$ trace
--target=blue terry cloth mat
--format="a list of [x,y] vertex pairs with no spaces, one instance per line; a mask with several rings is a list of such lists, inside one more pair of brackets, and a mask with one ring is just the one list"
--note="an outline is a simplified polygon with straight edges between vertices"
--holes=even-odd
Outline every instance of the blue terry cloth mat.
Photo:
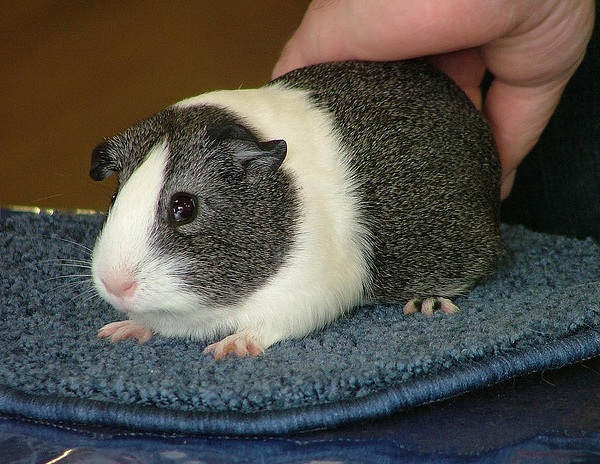
[[305,339],[281,342],[257,358],[230,358],[217,362],[201,352],[207,343],[156,337],[142,347],[130,341],[113,344],[95,337],[100,326],[123,317],[93,294],[89,280],[79,277],[61,278],[71,274],[86,274],[88,270],[61,265],[67,260],[89,260],[89,252],[78,245],[91,247],[102,223],[101,215],[53,214],[0,211],[0,293],[0,414],[46,422],[108,426],[152,433],[248,435],[273,435],[339,426],[361,420],[384,417],[415,406],[445,399],[517,376],[553,368],[600,355],[600,246],[592,240],[579,240],[532,232],[519,226],[503,226],[503,237],[512,257],[501,271],[456,302],[462,311],[452,317],[443,314],[403,316],[400,306],[373,306],[361,308]]

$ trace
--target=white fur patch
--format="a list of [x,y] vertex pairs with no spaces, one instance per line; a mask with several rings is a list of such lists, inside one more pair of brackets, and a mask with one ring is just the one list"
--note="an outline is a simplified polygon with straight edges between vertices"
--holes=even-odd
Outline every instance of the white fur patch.
[[[159,197],[163,183],[165,166],[168,158],[168,145],[163,141],[151,150],[144,161],[123,185],[116,198],[101,234],[97,239],[92,258],[92,273],[95,286],[101,296],[117,308],[133,316],[137,313],[181,307],[189,304],[190,296],[180,291],[177,281],[173,276],[174,272],[168,261],[157,255],[153,251],[149,242],[153,225],[156,219]],[[108,292],[103,282],[119,282],[128,279],[134,279],[137,289],[132,297],[120,298]]]
[[288,152],[282,167],[291,174],[300,192],[301,212],[300,230],[290,260],[265,286],[257,291],[238,307],[230,308],[228,320],[222,322],[222,327],[232,327],[237,333],[246,333],[266,347],[282,339],[303,336],[329,322],[347,310],[363,301],[363,288],[369,288],[371,281],[369,266],[371,247],[369,233],[360,221],[357,195],[354,188],[352,175],[345,161],[330,115],[310,104],[305,91],[289,90],[277,85],[261,89],[213,92],[179,102],[176,107],[189,107],[208,104],[224,108],[240,117],[265,140],[283,139],[287,142]]
[[[254,90],[223,91],[206,94],[181,102],[176,106],[187,107],[208,104],[224,108],[241,118],[265,140],[285,139],[289,151],[281,168],[289,172],[299,190],[301,218],[297,238],[287,263],[261,288],[236,307],[212,307],[176,277],[187,270],[178,268],[177,261],[153,251],[149,239],[156,215],[168,154],[168,145],[163,143],[156,145],[120,190],[94,251],[93,258],[94,280],[101,296],[140,324],[166,336],[183,336],[203,339],[235,333],[246,335],[263,349],[283,339],[303,336],[329,322],[347,310],[363,301],[363,290],[371,284],[370,266],[371,248],[369,233],[360,221],[357,195],[354,188],[352,174],[346,164],[330,115],[309,104],[306,92],[273,86]],[[132,299],[116,298],[104,289],[101,280],[134,273],[138,289]]]

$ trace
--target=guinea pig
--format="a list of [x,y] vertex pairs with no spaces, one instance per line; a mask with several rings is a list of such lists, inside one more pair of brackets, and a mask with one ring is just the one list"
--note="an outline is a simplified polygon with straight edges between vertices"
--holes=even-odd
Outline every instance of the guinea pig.
[[155,335],[221,340],[205,348],[217,359],[230,354],[255,357],[275,342],[308,335],[354,307],[371,303],[404,304],[404,313],[442,311],[451,314],[458,309],[451,301],[497,269],[503,250],[499,228],[500,165],[491,130],[466,95],[445,75],[419,60],[395,62],[342,62],[317,65],[295,70],[257,89],[212,92],[178,102],[115,136],[106,139],[93,151],[90,174],[96,181],[118,172],[118,188],[92,255],[93,284],[101,297],[128,316],[128,320],[107,324],[98,335],[116,341],[133,337],[142,343]]

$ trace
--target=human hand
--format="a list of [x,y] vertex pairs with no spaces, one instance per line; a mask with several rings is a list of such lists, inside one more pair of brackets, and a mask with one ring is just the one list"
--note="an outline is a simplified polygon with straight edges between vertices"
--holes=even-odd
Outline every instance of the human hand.
[[[461,87],[488,119],[492,128],[502,163],[502,198],[508,196],[519,164],[536,143],[554,111],[566,84],[582,60],[593,28],[595,0],[344,0],[313,0],[300,26],[287,44],[273,72],[274,78],[295,68],[322,62],[348,60],[395,60],[423,57],[447,74]],[[486,68],[494,77],[483,102],[480,87]]]

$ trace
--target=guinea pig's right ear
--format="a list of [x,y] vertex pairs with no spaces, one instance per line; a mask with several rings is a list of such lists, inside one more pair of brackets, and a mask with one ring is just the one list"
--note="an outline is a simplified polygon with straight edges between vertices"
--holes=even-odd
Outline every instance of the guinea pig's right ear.
[[118,164],[114,149],[106,140],[95,148],[92,153],[91,165],[89,173],[92,179],[98,181],[105,179],[114,173],[118,171]]

